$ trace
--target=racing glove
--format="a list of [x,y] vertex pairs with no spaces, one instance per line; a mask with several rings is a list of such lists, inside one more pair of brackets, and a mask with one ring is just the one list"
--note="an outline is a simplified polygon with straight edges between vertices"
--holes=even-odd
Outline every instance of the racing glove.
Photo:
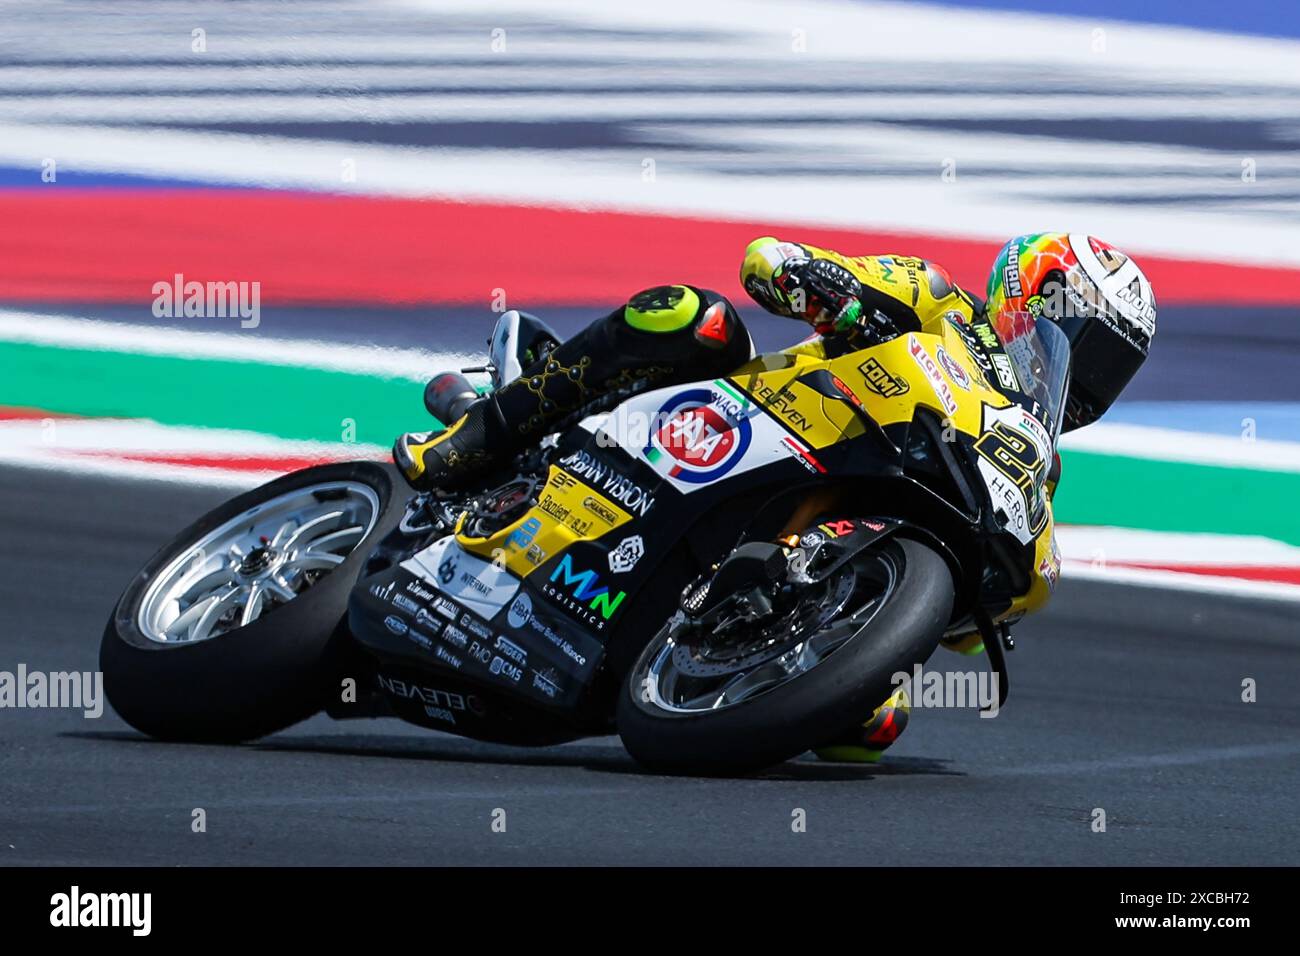
[[746,289],[754,298],[771,311],[808,322],[821,335],[845,332],[857,326],[862,315],[861,283],[849,270],[835,262],[810,256],[802,246],[765,237],[750,244],[742,271],[742,281]]

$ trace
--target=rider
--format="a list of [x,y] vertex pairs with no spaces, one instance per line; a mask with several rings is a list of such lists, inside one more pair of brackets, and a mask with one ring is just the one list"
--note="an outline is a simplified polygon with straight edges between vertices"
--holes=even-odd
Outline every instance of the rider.
[[[751,297],[770,312],[808,322],[817,334],[788,350],[831,358],[910,331],[932,331],[949,321],[967,332],[973,350],[990,347],[989,330],[1003,344],[1023,330],[1027,319],[1046,317],[1057,323],[1071,343],[1071,375],[1062,428],[1067,431],[1093,422],[1108,408],[1145,360],[1155,328],[1156,303],[1148,280],[1135,261],[1104,242],[1082,234],[1042,233],[1014,237],[1002,247],[989,276],[984,304],[957,286],[943,266],[920,258],[896,255],[850,257],[811,245],[763,237],[749,243],[741,269],[741,282]],[[754,356],[752,341],[732,303],[716,292],[684,285],[647,289],[575,335],[496,392],[473,403],[461,419],[439,433],[409,433],[397,438],[392,456],[407,479],[417,490],[464,485],[570,420],[613,406],[635,391],[727,375]],[[891,743],[907,720],[906,696],[899,691],[877,711],[853,743],[876,754]]]

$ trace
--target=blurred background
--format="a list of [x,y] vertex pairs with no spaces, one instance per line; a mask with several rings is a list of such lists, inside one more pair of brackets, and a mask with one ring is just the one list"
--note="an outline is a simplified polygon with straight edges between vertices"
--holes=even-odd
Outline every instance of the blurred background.
[[[314,460],[383,455],[396,433],[428,427],[420,388],[434,371],[478,363],[496,311],[527,308],[569,333],[646,285],[678,281],[714,287],[740,303],[761,348],[788,345],[804,330],[750,306],[735,278],[746,241],[764,233],[833,247],[849,254],[904,253],[936,260],[978,295],[999,245],[1016,233],[1056,229],[1093,233],[1140,258],[1162,307],[1151,361],[1107,420],[1067,439],[1058,509],[1067,573],[1273,594],[1300,594],[1300,327],[1300,7],[1284,4],[1098,0],[1038,5],[1014,0],[958,0],[942,4],[851,2],[454,2],[307,0],[303,2],[0,3],[0,466],[243,486]],[[159,287],[236,282],[247,314],[191,314],[159,304]]]

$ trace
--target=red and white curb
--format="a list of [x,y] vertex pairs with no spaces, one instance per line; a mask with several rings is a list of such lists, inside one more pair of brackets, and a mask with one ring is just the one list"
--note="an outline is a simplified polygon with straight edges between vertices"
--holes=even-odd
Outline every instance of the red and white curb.
[[1147,531],[1123,528],[1059,525],[1056,531],[1063,558],[1062,577],[1243,596],[1300,601],[1300,548],[1262,536]]
[[243,489],[254,487],[283,474],[317,464],[360,459],[387,460],[388,451],[376,445],[291,441],[249,431],[165,425],[142,419],[93,419],[51,415],[47,412],[0,408],[0,463],[74,473]]

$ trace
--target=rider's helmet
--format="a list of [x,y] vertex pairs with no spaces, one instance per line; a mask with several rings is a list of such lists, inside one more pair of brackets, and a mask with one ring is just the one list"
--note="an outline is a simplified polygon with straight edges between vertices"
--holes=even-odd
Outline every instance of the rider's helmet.
[[1000,250],[987,284],[986,316],[1003,341],[1008,341],[1035,319],[1045,316],[1057,324],[1069,340],[1071,351],[1071,375],[1062,429],[1067,431],[1093,422],[1109,408],[1146,359],[1155,330],[1156,304],[1150,283],[1135,261],[1101,240],[1081,234],[1043,233],[1015,237]]

